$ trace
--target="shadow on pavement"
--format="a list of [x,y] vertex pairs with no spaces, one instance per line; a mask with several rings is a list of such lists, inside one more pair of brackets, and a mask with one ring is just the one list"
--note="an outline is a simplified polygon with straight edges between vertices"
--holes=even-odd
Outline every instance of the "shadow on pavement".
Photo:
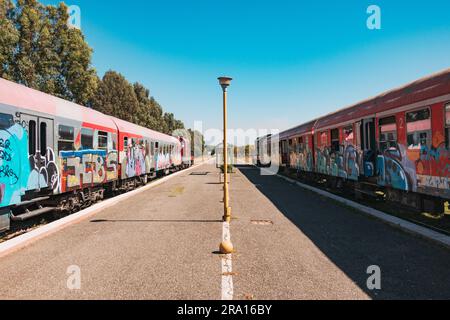
[[[435,244],[398,230],[353,209],[346,207],[326,198],[292,185],[276,176],[262,176],[257,168],[250,166],[235,166],[239,168],[245,168],[240,172],[269,200],[339,268],[367,294],[374,299],[450,299],[450,251]],[[370,276],[367,272],[368,266],[376,265],[381,268],[381,290],[370,291],[367,286],[367,281]]]
[[156,223],[223,223],[223,221],[221,220],[161,220],[139,219],[134,219],[136,220],[130,219],[117,220],[109,219],[95,219],[97,220],[92,220],[89,222],[94,223],[105,223],[126,222],[135,222]]

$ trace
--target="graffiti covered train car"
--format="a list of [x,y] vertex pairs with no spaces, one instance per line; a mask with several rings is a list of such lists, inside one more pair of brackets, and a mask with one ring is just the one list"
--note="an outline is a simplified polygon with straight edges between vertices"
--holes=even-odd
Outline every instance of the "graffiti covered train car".
[[8,230],[11,220],[22,221],[49,212],[69,213],[83,208],[104,197],[105,192],[125,191],[146,183],[148,179],[190,165],[190,161],[182,157],[183,153],[190,153],[189,144],[184,138],[176,138],[114,118],[93,110],[0,78],[0,231]]
[[282,165],[308,179],[326,179],[332,187],[351,188],[359,195],[366,194],[383,193],[388,201],[396,202],[429,212],[442,213],[444,209],[444,202],[450,200],[450,70],[449,69],[335,112],[279,134],[280,158]]

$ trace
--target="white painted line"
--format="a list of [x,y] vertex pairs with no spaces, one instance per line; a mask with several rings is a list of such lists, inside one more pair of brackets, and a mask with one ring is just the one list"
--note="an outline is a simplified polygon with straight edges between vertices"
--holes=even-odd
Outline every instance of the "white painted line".
[[101,202],[79,212],[55,221],[7,241],[0,244],[0,257],[4,256],[25,247],[30,244],[38,240],[48,236],[60,230],[90,217],[106,209],[111,207],[124,200],[146,191],[182,174],[184,174],[208,162],[208,161],[195,165],[188,169],[177,172],[173,174],[150,183],[143,187]]
[[408,232],[430,240],[435,242],[448,248],[450,248],[450,237],[435,231],[427,228],[402,219],[372,208],[342,197],[336,195],[326,191],[307,185],[290,178],[277,174],[277,176],[304,189],[309,190],[318,194],[332,199],[336,201],[358,210],[368,215],[376,218],[390,225]]
[[[222,266],[222,300],[233,300],[234,291],[233,287],[232,266],[232,256],[233,255],[229,254],[224,256],[221,260]],[[223,225],[222,240],[225,241],[231,241],[230,223],[224,221]]]

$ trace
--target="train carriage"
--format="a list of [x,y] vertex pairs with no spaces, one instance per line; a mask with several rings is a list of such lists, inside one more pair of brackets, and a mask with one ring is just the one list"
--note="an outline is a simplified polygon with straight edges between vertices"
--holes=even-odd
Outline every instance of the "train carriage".
[[311,122],[301,125],[287,131],[280,133],[279,138],[280,142],[281,162],[282,166],[285,166],[306,172],[312,172],[314,169],[313,165],[314,163],[314,156],[313,152],[314,148],[314,138],[313,140],[315,120]]
[[[282,153],[281,160],[289,167],[296,170],[300,174],[311,171],[311,163],[315,177],[342,182],[354,182],[348,186],[363,192],[383,190],[388,200],[398,202],[431,212],[443,212],[443,201],[450,199],[450,103],[450,69],[422,79],[346,108],[337,111],[308,123],[281,133],[280,146]],[[308,128],[313,123],[312,127],[303,133],[301,128]]]
[[256,164],[259,166],[267,167],[271,165],[271,161],[272,153],[271,147],[272,135],[271,136],[270,134],[263,137],[257,139],[255,145],[256,145],[257,153]]
[[146,181],[148,176],[155,176],[160,172],[168,173],[168,171],[174,168],[180,167],[182,163],[181,158],[181,142],[177,138],[170,136],[115,118],[113,120],[117,126],[119,133],[119,175],[123,181],[129,180],[136,177],[140,177]]
[[191,150],[191,145],[190,140],[186,138],[181,136],[179,140],[181,144],[181,165],[184,169],[192,165],[193,161],[193,156]]
[[[186,153],[179,138],[173,137],[108,116],[94,110],[26,87],[0,78],[0,232],[9,229],[10,221],[23,221],[48,212],[70,213],[81,209],[104,197],[105,192],[125,191],[146,183],[149,177],[166,174],[183,166],[182,152]],[[184,142],[184,148],[190,147],[189,142]]]
[[[93,189],[98,185],[117,180],[117,129],[111,118],[98,112],[0,78],[0,105],[1,109],[0,146],[0,206],[2,213],[0,229],[8,228],[11,209],[25,203],[30,206],[39,200],[48,200],[48,196],[66,193],[74,190]],[[26,214],[12,218],[21,220],[50,211],[55,207],[40,207],[32,212],[26,208]],[[95,194],[96,198],[103,194]]]

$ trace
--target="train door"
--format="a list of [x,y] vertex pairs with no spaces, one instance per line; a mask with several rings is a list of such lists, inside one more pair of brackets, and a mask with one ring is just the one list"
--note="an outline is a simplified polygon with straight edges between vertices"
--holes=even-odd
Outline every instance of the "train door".
[[24,114],[22,112],[20,122],[21,120],[22,125],[26,127],[28,134],[28,153],[29,157],[33,157],[36,155],[38,148],[37,143],[38,145],[38,130],[37,132],[38,124],[38,118],[39,117],[30,115]]
[[28,133],[28,153],[31,173],[28,184],[28,190],[35,190],[47,188],[54,189],[57,187],[58,180],[58,176],[55,156],[53,152],[54,144],[54,124],[52,119],[44,118],[26,114],[21,114],[21,122],[26,125]]
[[54,124],[52,119],[50,119],[39,117],[39,146],[40,154],[44,157],[50,157],[54,158],[53,149],[54,151]]
[[372,177],[375,172],[376,151],[375,118],[369,118],[365,119],[361,122],[361,150],[363,151],[363,155],[364,175],[367,177]]

